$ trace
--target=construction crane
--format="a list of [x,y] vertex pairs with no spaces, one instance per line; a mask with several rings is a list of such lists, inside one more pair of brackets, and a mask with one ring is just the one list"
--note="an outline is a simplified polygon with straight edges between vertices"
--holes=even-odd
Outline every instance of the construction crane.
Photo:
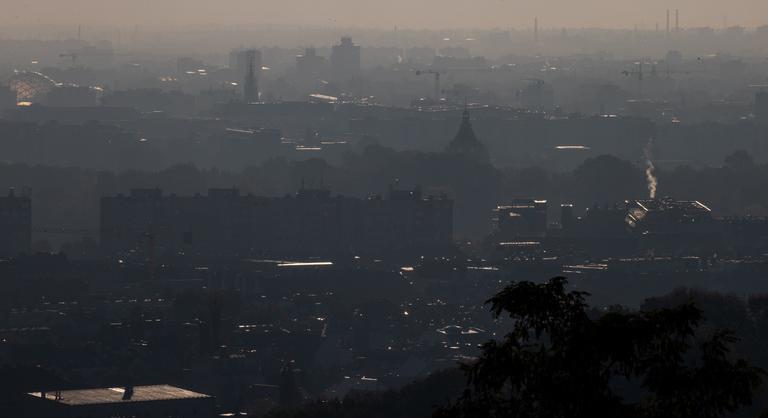
[[417,70],[415,75],[430,74],[434,76],[434,100],[439,101],[441,97],[440,81],[442,72],[435,70]]
[[93,47],[89,47],[85,48],[82,48],[70,50],[66,50],[58,55],[63,59],[71,59],[71,66],[75,66],[85,58],[94,57],[112,57],[126,55],[117,53],[110,49],[101,49]]
[[[647,75],[654,78],[658,75],[656,63],[638,61],[634,63],[637,69],[629,70],[625,70],[621,72],[624,76],[636,78],[638,86],[638,99],[642,99],[643,95],[643,82],[646,76]],[[690,74],[694,71],[681,71],[671,70],[668,64],[665,73],[667,78],[670,78],[672,74]],[[647,74],[644,65],[651,65],[650,73]]]
[[[635,63],[637,69],[631,70],[626,70],[622,71],[622,74],[627,77],[636,77],[638,89],[638,99],[642,99],[643,95],[643,81],[645,74],[643,68],[644,62],[640,61]],[[656,75],[655,64],[653,67],[652,74]]]

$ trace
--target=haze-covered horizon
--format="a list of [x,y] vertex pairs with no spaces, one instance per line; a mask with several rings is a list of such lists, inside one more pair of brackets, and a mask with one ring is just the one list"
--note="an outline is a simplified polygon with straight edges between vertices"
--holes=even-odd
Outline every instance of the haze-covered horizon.
[[761,0],[738,0],[725,3],[719,0],[631,1],[583,0],[576,5],[566,0],[546,0],[535,2],[507,0],[441,0],[421,0],[417,2],[394,0],[386,2],[339,0],[300,0],[268,1],[224,0],[220,2],[168,0],[161,1],[137,0],[131,2],[114,0],[77,0],[61,1],[43,0],[36,2],[16,2],[5,5],[0,24],[17,32],[24,32],[24,28],[75,25],[130,27],[136,25],[157,28],[176,28],[197,26],[288,25],[292,26],[390,28],[428,29],[465,28],[485,29],[494,28],[530,28],[537,16],[540,28],[629,28],[666,30],[666,9],[671,10],[671,27],[675,25],[674,9],[680,9],[680,27],[716,27],[737,26],[754,27],[766,24],[768,2]]

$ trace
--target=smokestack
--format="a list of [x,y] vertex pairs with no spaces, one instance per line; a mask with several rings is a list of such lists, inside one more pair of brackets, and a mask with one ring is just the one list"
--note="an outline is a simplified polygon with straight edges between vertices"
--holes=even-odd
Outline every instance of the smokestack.
[[652,151],[653,139],[651,138],[646,145],[644,149],[644,154],[646,162],[646,168],[645,173],[649,195],[650,199],[655,199],[658,184],[658,180],[655,174],[655,167],[652,160],[653,158]]
[[537,44],[539,40],[538,35],[538,19],[536,16],[534,19],[534,40]]
[[679,23],[679,9],[675,9],[675,31],[676,33],[679,32],[680,28]]
[[666,32],[668,36],[670,33],[670,11],[668,8],[666,11]]

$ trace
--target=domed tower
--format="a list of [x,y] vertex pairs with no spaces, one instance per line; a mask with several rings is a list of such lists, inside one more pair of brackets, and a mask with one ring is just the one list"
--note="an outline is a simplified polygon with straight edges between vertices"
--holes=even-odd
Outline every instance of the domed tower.
[[57,86],[57,83],[47,76],[38,72],[24,72],[18,72],[11,76],[8,83],[11,89],[16,92],[18,102],[37,102],[43,99],[50,90]]
[[473,130],[470,118],[469,109],[465,106],[460,127],[455,137],[448,145],[446,152],[450,154],[458,154],[478,161],[487,162],[489,159],[487,150],[483,143],[478,140]]

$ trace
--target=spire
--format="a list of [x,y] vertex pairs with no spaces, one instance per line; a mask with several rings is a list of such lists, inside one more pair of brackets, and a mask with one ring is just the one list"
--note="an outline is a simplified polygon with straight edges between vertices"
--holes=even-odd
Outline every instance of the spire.
[[488,155],[485,146],[480,142],[476,136],[471,122],[469,108],[465,98],[465,105],[459,130],[454,138],[448,145],[447,152],[453,154],[461,154],[477,160],[488,161]]

